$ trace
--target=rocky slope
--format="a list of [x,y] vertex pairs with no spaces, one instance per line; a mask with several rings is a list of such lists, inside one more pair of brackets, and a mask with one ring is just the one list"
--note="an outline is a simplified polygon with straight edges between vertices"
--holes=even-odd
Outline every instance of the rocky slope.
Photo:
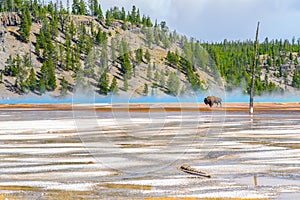
[[[159,28],[143,28],[142,25],[127,23],[127,29],[122,28],[124,22],[120,20],[114,20],[111,26],[106,26],[105,23],[92,16],[83,16],[73,15],[71,17],[77,28],[83,24],[86,28],[88,36],[99,29],[106,33],[108,39],[102,42],[108,44],[108,68],[109,84],[111,84],[114,77],[116,77],[118,88],[118,95],[128,94],[132,96],[145,95],[170,95],[168,81],[170,74],[174,73],[177,75],[178,83],[177,93],[172,95],[179,95],[183,93],[189,92],[190,85],[185,72],[170,64],[166,59],[168,52],[179,52],[178,54],[184,56],[181,41],[179,41],[186,37],[177,35],[176,32],[163,31]],[[0,48],[0,70],[4,71],[9,56],[15,57],[18,53],[21,57],[29,53],[32,65],[36,73],[39,74],[41,70],[42,60],[36,51],[35,45],[39,34],[42,27],[42,23],[33,21],[31,28],[29,43],[22,42],[18,39],[19,33],[18,33],[20,21],[18,20],[8,23],[7,20],[2,20],[1,32],[2,48]],[[83,72],[88,64],[92,61],[95,65],[94,67],[95,77],[84,77],[84,85],[98,93],[99,91],[98,81],[101,74],[101,65],[99,59],[101,57],[103,50],[100,44],[93,43],[93,50],[87,55],[80,53],[80,62]],[[132,74],[132,78],[128,80],[128,90],[124,84],[124,74],[122,74],[121,66],[118,60],[121,55],[120,49],[116,48],[117,58],[113,58],[112,53],[112,39],[116,45],[125,40],[128,46],[128,51],[131,64],[134,68]],[[68,94],[72,93],[76,87],[76,76],[78,72],[70,70],[64,70],[57,64],[55,71],[57,88],[53,91],[47,92],[49,95],[60,96],[61,84],[63,76],[68,84]],[[33,92],[27,91],[24,93],[15,92],[14,86],[17,77],[11,77],[3,73],[2,82],[0,85],[1,92],[0,94],[2,98],[12,97],[26,94],[37,95],[42,95],[37,92]],[[214,79],[218,75],[203,70],[199,67],[195,66],[195,74],[200,77],[201,83],[204,89],[216,87],[220,84]],[[56,38],[52,40],[56,50],[59,44],[63,45],[66,41],[66,34],[61,27],[58,27],[59,32]],[[154,35],[150,36],[151,40],[147,34],[155,34],[155,31],[159,32],[160,37],[168,36],[168,45],[164,45],[162,41],[154,42]],[[20,19],[17,13],[4,14],[1,19],[7,19],[9,17],[13,19]],[[136,51],[142,48],[143,54],[141,62],[136,62]],[[72,41],[73,46],[78,44],[79,32]],[[150,58],[148,61],[145,57],[147,50],[150,54]],[[162,85],[160,80],[163,75],[165,83]],[[148,85],[148,92],[145,93],[145,85]],[[93,24],[93,32],[91,29],[91,24]],[[52,17],[48,17],[50,21]]]

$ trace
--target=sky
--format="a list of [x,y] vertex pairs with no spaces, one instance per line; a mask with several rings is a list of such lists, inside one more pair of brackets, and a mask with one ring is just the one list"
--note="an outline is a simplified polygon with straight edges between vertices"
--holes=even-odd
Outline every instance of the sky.
[[179,33],[195,38],[200,41],[217,42],[225,39],[232,40],[238,40],[255,39],[256,26],[258,21],[260,21],[259,39],[263,40],[267,37],[270,39],[287,39],[291,40],[293,36],[297,39],[300,37],[300,0],[99,0],[103,10],[105,10],[116,5],[120,7],[124,6],[126,10],[131,10],[132,5],[136,5],[140,10],[141,13],[148,15],[155,21],[156,17],[159,21],[166,21],[170,30],[175,30]]

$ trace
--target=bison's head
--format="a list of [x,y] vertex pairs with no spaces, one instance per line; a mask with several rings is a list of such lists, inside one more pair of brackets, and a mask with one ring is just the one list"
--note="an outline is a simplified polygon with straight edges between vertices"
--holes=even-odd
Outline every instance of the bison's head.
[[204,98],[204,102],[207,106],[208,102],[207,98]]

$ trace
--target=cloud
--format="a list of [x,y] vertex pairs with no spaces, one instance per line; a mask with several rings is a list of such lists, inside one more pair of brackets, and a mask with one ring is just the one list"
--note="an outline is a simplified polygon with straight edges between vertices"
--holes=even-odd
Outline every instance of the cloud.
[[254,38],[257,21],[261,21],[261,27],[260,38],[268,37],[271,38],[291,38],[299,33],[300,28],[297,27],[297,20],[300,16],[300,2],[296,0],[242,0],[184,0],[153,0],[149,1],[131,0],[119,1],[113,0],[104,2],[106,7],[115,5],[124,6],[129,10],[133,4],[142,9],[140,10],[145,13],[160,20],[165,20],[171,29],[175,29],[179,32],[192,36],[200,40],[211,41],[219,41],[225,39],[242,40]]
[[300,17],[300,0],[210,0],[121,0],[115,0],[103,1],[99,0],[104,11],[114,6],[120,7],[124,6],[126,10],[130,11],[133,5],[137,6],[142,14],[150,15],[153,20],[158,19],[158,21],[166,21],[171,30],[176,30],[180,33],[195,37],[197,39],[207,41],[221,41],[225,38],[231,40],[239,40],[254,39],[257,21],[261,21],[260,38],[261,40],[268,36],[271,39],[290,39],[294,36],[298,39],[300,31],[300,26],[298,26],[298,20]]

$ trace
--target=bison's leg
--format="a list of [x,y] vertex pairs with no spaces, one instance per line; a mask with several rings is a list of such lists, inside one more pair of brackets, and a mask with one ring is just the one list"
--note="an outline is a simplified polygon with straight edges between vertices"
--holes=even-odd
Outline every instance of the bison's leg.
[[209,106],[212,107],[213,106],[213,102],[209,102]]

